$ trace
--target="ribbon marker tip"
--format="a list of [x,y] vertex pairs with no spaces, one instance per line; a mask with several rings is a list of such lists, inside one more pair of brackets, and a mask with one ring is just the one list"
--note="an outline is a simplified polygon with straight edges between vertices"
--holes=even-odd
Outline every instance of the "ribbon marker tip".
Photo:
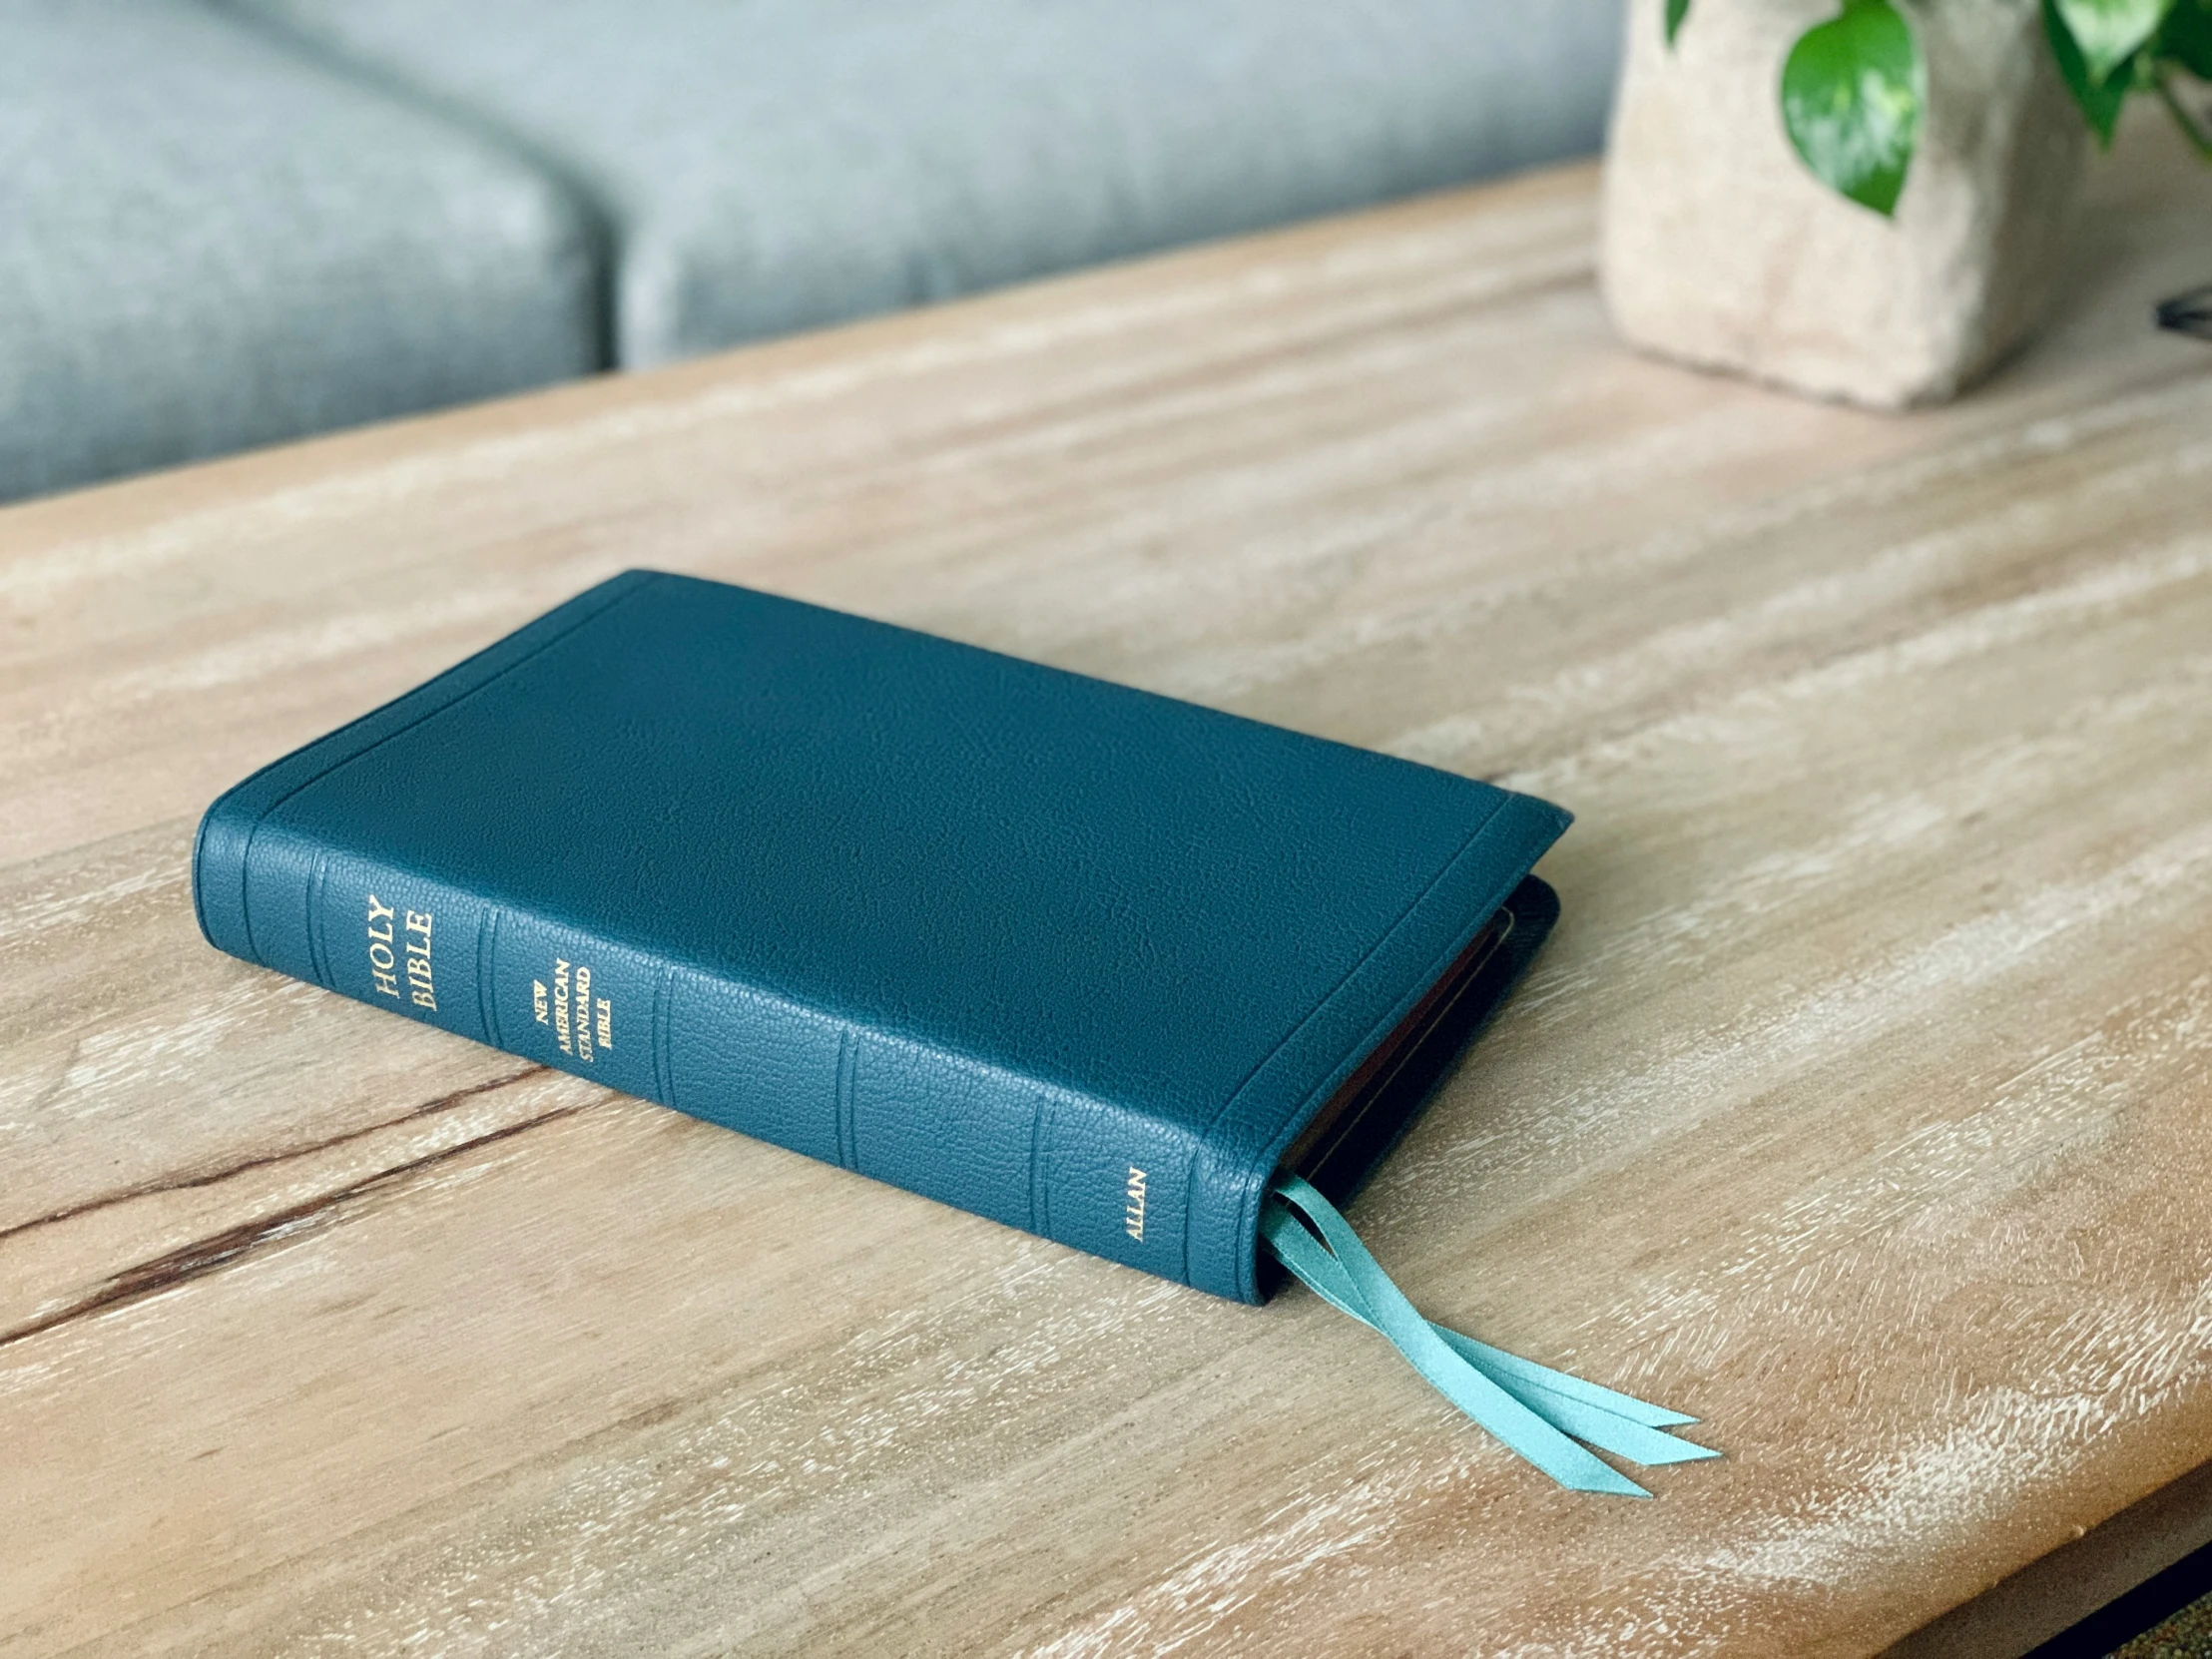
[[1719,1457],[1721,1453],[1665,1431],[1698,1420],[1489,1347],[1422,1318],[1381,1267],[1340,1212],[1312,1185],[1297,1175],[1279,1176],[1263,1209],[1260,1235],[1283,1266],[1323,1300],[1382,1335],[1445,1397],[1514,1452],[1569,1489],[1647,1498],[1653,1494],[1595,1455],[1590,1446],[1647,1467]]

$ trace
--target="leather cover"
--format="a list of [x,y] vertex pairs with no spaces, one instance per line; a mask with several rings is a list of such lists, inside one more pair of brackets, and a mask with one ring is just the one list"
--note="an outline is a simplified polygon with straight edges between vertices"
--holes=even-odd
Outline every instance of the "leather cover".
[[195,905],[209,940],[240,957],[1110,1259],[1234,1299],[1259,1301],[1258,1212],[1278,1163],[1301,1129],[1499,908],[1570,818],[1557,807],[1446,773],[814,606],[698,579],[631,571],[587,592],[414,691],[261,771],[210,807],[195,849]]

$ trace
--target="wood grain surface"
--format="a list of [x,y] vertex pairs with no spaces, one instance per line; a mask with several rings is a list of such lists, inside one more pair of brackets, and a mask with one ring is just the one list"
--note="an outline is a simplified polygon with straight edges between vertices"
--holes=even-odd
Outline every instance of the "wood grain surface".
[[[1594,173],[1577,168],[728,355],[14,507],[0,528],[0,1652],[27,1654],[1400,1653],[1861,1655],[1882,1647],[2212,1456],[2212,350],[2148,328],[2150,299],[2212,276],[2212,180],[2151,129],[2104,165],[2054,327],[1980,395],[1913,418],[1870,417],[1636,359],[1610,342],[1590,279]],[[1375,1341],[1301,1291],[1252,1311],[1159,1283],[241,965],[198,938],[186,873],[197,813],[230,782],[631,564],[725,576],[1509,783],[1572,806],[1580,822],[1545,863],[1566,917],[1532,979],[1358,1207],[1355,1219],[1425,1311],[1516,1350],[1701,1414],[1726,1461],[1652,1472],[1652,1503],[1562,1495],[1456,1416]]]

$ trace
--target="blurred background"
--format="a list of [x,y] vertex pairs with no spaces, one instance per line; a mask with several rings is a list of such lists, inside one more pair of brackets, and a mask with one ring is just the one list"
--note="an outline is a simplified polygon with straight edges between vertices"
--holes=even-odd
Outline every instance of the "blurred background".
[[0,500],[615,368],[651,365],[785,332],[1514,170],[1599,148],[1621,48],[1620,0],[0,0]]
[[1652,353],[1889,410],[1950,399],[2030,335],[2047,307],[2089,162],[2131,106],[2163,104],[2189,146],[2212,157],[2212,0],[11,0],[0,8],[0,500],[603,371],[653,365],[788,332],[1595,153],[1610,138],[1598,264],[1607,306],[1623,339]]

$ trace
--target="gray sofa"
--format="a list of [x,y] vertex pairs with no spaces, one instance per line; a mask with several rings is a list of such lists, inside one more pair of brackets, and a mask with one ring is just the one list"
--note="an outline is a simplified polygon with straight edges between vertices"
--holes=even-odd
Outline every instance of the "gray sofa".
[[0,0],[0,498],[614,368],[662,362],[737,342],[1493,174],[1595,148],[1616,63],[1618,0]]

